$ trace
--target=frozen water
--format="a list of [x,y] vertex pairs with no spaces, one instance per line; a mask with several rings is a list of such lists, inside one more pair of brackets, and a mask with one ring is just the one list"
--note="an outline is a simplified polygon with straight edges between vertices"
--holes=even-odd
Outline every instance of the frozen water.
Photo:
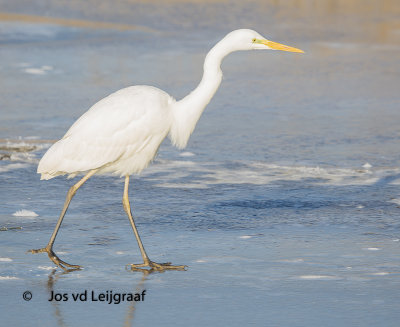
[[[76,326],[149,326],[159,324],[171,326],[397,326],[400,319],[399,202],[400,169],[399,134],[399,64],[398,1],[370,2],[351,0],[331,6],[330,2],[202,1],[47,1],[34,4],[28,0],[0,1],[0,75],[0,278],[2,321],[5,325]],[[121,203],[123,180],[112,176],[94,176],[75,195],[55,243],[55,250],[65,261],[83,265],[84,269],[66,274],[54,267],[45,254],[32,255],[25,251],[46,245],[62,208],[67,190],[77,180],[55,179],[41,182],[36,172],[37,162],[49,146],[63,135],[69,126],[97,100],[122,87],[140,83],[158,86],[179,99],[193,89],[200,79],[204,55],[225,33],[240,27],[251,27],[273,40],[301,48],[306,54],[251,52],[233,54],[223,62],[224,82],[202,117],[185,151],[179,151],[165,141],[153,165],[132,179],[130,193],[135,217],[146,249],[153,261],[189,265],[189,270],[147,275],[127,271],[124,265],[142,261]],[[85,292],[147,292],[144,301],[113,304],[96,301],[72,301],[71,294]],[[69,301],[48,301],[52,293],[68,294]],[[22,299],[25,291],[33,293],[30,302]],[[30,212],[30,217],[12,215]]]
[[0,262],[9,262],[14,261],[10,258],[0,258]]
[[13,216],[20,217],[36,217],[39,215],[33,211],[28,210],[24,209],[20,210],[19,210],[14,213],[13,212]]

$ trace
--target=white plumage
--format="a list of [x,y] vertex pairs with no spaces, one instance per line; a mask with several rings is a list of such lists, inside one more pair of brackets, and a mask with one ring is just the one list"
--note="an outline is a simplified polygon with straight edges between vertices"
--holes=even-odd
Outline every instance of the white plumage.
[[79,269],[78,265],[71,265],[61,260],[52,250],[55,239],[71,200],[79,188],[94,174],[111,173],[125,176],[125,183],[123,201],[124,208],[128,216],[142,255],[144,263],[131,265],[134,270],[147,266],[150,270],[185,269],[185,266],[173,266],[169,263],[159,264],[150,261],[143,247],[132,216],[128,197],[129,175],[136,173],[140,173],[154,158],[161,143],[168,134],[173,144],[179,148],[185,147],[204,109],[214,95],[222,80],[221,63],[224,57],[233,51],[259,49],[269,49],[296,52],[303,51],[267,40],[255,31],[241,28],[228,34],[210,50],[205,59],[203,77],[197,88],[179,102],[163,91],[152,86],[133,86],[122,89],[97,102],[72,125],[63,138],[50,147],[39,163],[38,170],[42,179],[50,179],[59,175],[69,174],[69,178],[81,173],[87,173],[82,179],[70,188],[62,211],[54,231],[46,248],[30,251],[33,253],[46,252],[53,262],[66,271],[67,267]]
[[78,119],[70,128],[61,140],[57,141],[46,153],[38,165],[38,173],[42,174],[42,179],[49,179],[59,175],[69,174],[71,178],[78,173],[98,168],[98,173],[113,173],[123,176],[138,173],[145,168],[154,157],[159,146],[168,133],[171,127],[172,119],[170,108],[176,101],[166,93],[154,87],[148,86],[132,86],[120,90],[99,101]]

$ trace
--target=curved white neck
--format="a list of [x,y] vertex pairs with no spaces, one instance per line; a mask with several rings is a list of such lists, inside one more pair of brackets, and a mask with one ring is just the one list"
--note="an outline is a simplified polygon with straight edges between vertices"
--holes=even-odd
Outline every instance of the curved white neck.
[[211,99],[214,95],[218,88],[222,80],[222,72],[220,66],[223,59],[226,55],[218,49],[218,44],[213,48],[212,48],[205,58],[203,75],[201,81],[195,90],[178,102],[188,105],[194,105],[197,107],[202,107],[202,110],[209,103]]
[[172,109],[173,115],[173,120],[170,133],[170,137],[174,145],[180,148],[184,148],[200,117],[205,108],[216,92],[222,80],[222,72],[220,66],[224,57],[232,51],[226,48],[222,40],[210,50],[206,57],[204,64],[204,72],[201,81],[195,90],[194,90],[188,95],[174,104]]

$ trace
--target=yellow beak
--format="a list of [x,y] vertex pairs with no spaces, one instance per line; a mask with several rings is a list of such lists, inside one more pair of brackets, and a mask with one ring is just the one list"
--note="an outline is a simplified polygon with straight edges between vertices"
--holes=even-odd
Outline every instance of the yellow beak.
[[297,48],[292,47],[275,42],[263,39],[264,40],[256,40],[256,43],[260,43],[265,45],[272,49],[277,50],[292,52],[304,53],[305,52]]

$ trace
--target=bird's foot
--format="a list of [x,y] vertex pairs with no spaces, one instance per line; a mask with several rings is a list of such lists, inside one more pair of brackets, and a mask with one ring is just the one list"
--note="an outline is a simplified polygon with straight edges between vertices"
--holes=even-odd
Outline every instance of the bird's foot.
[[61,268],[65,271],[70,271],[77,270],[81,269],[81,266],[77,265],[73,265],[66,262],[62,260],[56,255],[52,249],[52,247],[46,246],[45,248],[28,250],[28,252],[35,254],[35,253],[39,253],[46,252],[51,261]]
[[154,272],[163,272],[167,270],[179,270],[184,271],[182,270],[187,270],[187,266],[183,265],[179,265],[175,266],[170,263],[171,262],[163,263],[158,263],[148,260],[147,262],[140,264],[132,264],[126,265],[133,271],[140,271],[149,273]]

